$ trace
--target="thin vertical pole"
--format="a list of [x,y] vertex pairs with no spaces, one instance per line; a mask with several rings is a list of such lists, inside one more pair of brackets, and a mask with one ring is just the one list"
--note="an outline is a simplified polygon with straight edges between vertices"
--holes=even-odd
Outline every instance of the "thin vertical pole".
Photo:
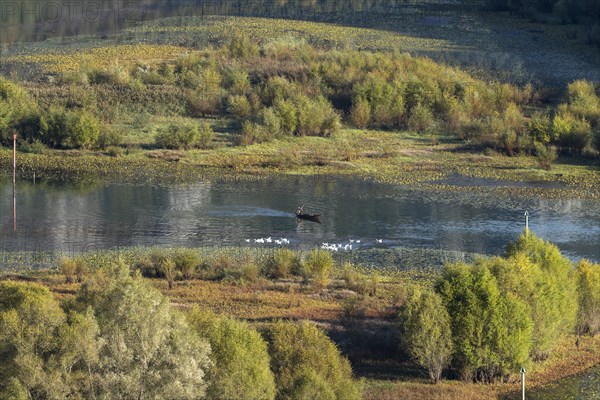
[[522,400],[525,400],[525,369],[523,366],[521,369],[521,380],[522,396]]
[[15,131],[13,134],[13,231],[17,231],[16,212],[16,148],[17,134]]

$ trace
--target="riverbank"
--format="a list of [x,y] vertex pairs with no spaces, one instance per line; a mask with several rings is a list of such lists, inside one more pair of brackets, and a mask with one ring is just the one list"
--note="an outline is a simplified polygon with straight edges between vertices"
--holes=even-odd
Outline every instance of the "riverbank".
[[[187,310],[197,303],[219,314],[225,314],[248,321],[259,329],[273,320],[309,320],[315,322],[324,329],[351,361],[356,377],[365,379],[366,388],[364,398],[369,400],[390,399],[503,399],[515,395],[519,389],[519,374],[513,374],[508,383],[487,385],[466,383],[454,380],[445,380],[435,386],[427,382],[425,372],[411,362],[399,350],[397,316],[399,307],[405,299],[407,287],[411,285],[429,286],[435,278],[434,274],[423,275],[422,271],[409,271],[390,273],[383,270],[377,274],[359,268],[352,271],[338,266],[332,270],[331,277],[325,287],[316,286],[313,282],[290,276],[279,278],[266,278],[254,273],[248,266],[239,269],[239,275],[230,274],[228,278],[217,280],[210,277],[214,270],[207,266],[204,277],[174,281],[171,289],[166,279],[150,279],[150,283],[171,299],[172,304],[178,309]],[[562,339],[548,360],[527,368],[527,390],[544,386],[568,376],[578,374],[600,363],[600,337],[582,337],[576,347],[576,337],[571,335]],[[0,279],[8,279],[34,281],[48,287],[59,300],[68,301],[76,295],[81,283],[65,281],[65,276],[54,269],[23,274],[4,274]],[[89,256],[87,261],[105,262],[115,254],[104,253]],[[128,253],[123,260],[128,263],[134,253]],[[149,249],[144,253],[150,258],[153,250]],[[219,261],[224,262],[226,255],[221,253]]]
[[[277,175],[345,176],[399,185],[407,185],[436,191],[487,192],[508,196],[529,196],[555,198],[570,197],[600,199],[600,162],[596,159],[559,158],[550,172],[542,169],[534,156],[505,156],[494,152],[469,148],[449,137],[402,132],[369,131],[368,136],[359,130],[346,129],[329,138],[301,137],[276,140],[272,142],[247,146],[229,146],[223,143],[206,150],[146,150],[136,147],[124,149],[113,155],[97,151],[73,151],[45,150],[41,154],[21,153],[17,155],[18,171],[21,179],[53,180],[69,182],[84,181],[147,183],[191,182],[216,178],[248,179]],[[7,174],[12,168],[12,151],[3,148],[0,152],[0,166]]]

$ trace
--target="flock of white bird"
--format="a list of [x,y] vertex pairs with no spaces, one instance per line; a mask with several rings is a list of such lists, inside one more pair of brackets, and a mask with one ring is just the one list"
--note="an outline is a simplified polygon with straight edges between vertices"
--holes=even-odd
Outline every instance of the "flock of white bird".
[[[290,241],[286,238],[275,239],[271,237],[267,237],[269,238],[262,238],[254,239],[254,243],[257,244],[271,244],[273,243],[277,245],[286,245],[290,244]],[[250,239],[245,239],[246,243],[250,243],[253,241]]]
[[[321,244],[320,248],[322,249],[336,252],[341,251],[351,251],[355,245],[361,245],[361,240],[350,239],[348,243],[329,243],[325,242]],[[290,241],[286,238],[274,239],[276,238],[268,237],[267,238],[249,239],[245,239],[245,243],[264,244],[275,244],[280,246],[285,245],[289,245]],[[382,244],[384,239],[376,239],[375,242],[377,244]]]

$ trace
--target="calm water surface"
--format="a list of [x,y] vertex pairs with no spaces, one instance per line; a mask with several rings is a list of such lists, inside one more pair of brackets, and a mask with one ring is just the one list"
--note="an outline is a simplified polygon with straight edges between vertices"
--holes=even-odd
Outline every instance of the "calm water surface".
[[583,372],[584,373],[571,377],[563,379],[546,387],[533,391],[527,395],[527,399],[532,400],[600,400],[600,365]]
[[[173,186],[114,185],[81,187],[60,185],[17,183],[17,231],[13,233],[12,198],[11,182],[0,183],[0,237],[4,251],[24,250],[79,251],[140,245],[183,246],[247,245],[248,239],[252,245],[255,239],[268,237],[289,239],[292,246],[312,246],[326,242],[347,243],[351,240],[361,240],[360,244],[354,243],[354,247],[420,247],[498,255],[524,228],[523,210],[529,209],[531,228],[541,236],[555,243],[570,257],[600,260],[600,215],[598,204],[577,200],[533,200],[508,202],[489,197],[469,198],[451,192],[433,196],[429,193],[404,189],[400,187],[354,180],[296,177],[246,181],[215,181]],[[307,210],[323,213],[323,225],[307,222],[298,224],[292,211],[303,203]]]

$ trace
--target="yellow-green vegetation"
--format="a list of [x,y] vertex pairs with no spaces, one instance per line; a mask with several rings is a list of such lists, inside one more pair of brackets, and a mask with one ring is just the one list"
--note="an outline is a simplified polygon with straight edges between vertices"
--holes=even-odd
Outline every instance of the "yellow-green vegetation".
[[[85,265],[81,283],[71,278],[74,268],[65,268],[68,260],[62,260],[62,273],[47,271],[21,276],[15,274],[2,277],[0,303],[20,314],[11,287],[44,292],[44,303],[67,315],[89,304],[94,312],[56,320],[59,332],[63,323],[78,335],[86,328],[84,338],[94,352],[94,323],[99,325],[101,338],[113,310],[137,324],[145,324],[134,316],[145,315],[146,300],[159,298],[163,312],[164,298],[146,286],[150,283],[170,299],[172,306],[185,312],[193,335],[210,343],[212,350],[205,378],[208,398],[221,398],[233,393],[255,393],[257,398],[286,398],[296,393],[357,397],[362,384],[352,380],[348,361],[340,357],[339,351],[348,356],[356,375],[367,376],[364,398],[459,398],[494,399],[517,390],[519,365],[527,365],[529,388],[539,386],[600,362],[600,342],[590,329],[597,320],[599,282],[599,265],[583,261],[576,269],[554,247],[527,231],[510,247],[506,256],[480,260],[473,265],[453,265],[424,279],[419,271],[393,272],[381,268],[378,273],[332,260],[330,281],[324,284],[317,275],[306,280],[301,272],[318,261],[317,253],[302,254],[286,250],[271,252],[251,250],[212,251],[189,249],[141,249],[116,253],[103,252],[83,255],[72,263]],[[413,376],[413,370],[428,370],[435,382],[449,371],[459,371],[466,382],[443,379],[435,386]],[[314,325],[276,322],[281,319],[317,321],[338,342],[339,350]],[[29,380],[17,375],[3,390],[29,390]],[[152,320],[152,335],[165,319],[157,315]],[[165,266],[168,261],[174,265],[171,287]],[[382,382],[383,372],[395,374],[399,380]],[[102,378],[101,364],[90,364],[98,379]],[[38,283],[12,283],[11,279],[26,279]],[[140,273],[150,278],[129,277],[129,271]],[[468,383],[473,379],[489,382],[486,386]],[[53,357],[66,357],[58,350],[49,350]],[[257,266],[258,274],[248,273],[248,265]],[[71,381],[69,388],[82,388]],[[51,390],[43,384],[38,390]],[[50,319],[55,314],[43,312]]]
[[360,50],[391,50],[396,49],[407,52],[430,50],[451,50],[457,46],[450,41],[442,39],[418,37],[406,35],[394,32],[388,32],[384,35],[377,29],[363,28],[324,23],[297,20],[238,17],[200,17],[186,19],[184,25],[179,21],[165,21],[150,22],[139,27],[129,28],[128,32],[146,35],[154,33],[169,34],[182,34],[199,33],[210,42],[225,42],[229,39],[238,35],[242,35],[257,40],[268,37],[272,42],[269,47],[273,52],[285,47],[285,41],[295,41],[298,36],[307,42],[322,46],[332,47],[349,48]]
[[[535,158],[528,156],[507,157],[493,152],[463,152],[461,144],[449,138],[440,137],[435,145],[430,144],[432,139],[418,134],[370,131],[368,137],[361,130],[343,130],[329,138],[304,137],[279,139],[271,142],[242,147],[222,147],[205,150],[181,151],[177,150],[146,150],[124,149],[115,157],[101,152],[81,151],[58,152],[43,150],[41,154],[19,153],[16,157],[22,179],[32,180],[34,172],[38,179],[97,182],[118,180],[122,182],[182,182],[203,179],[238,177],[254,179],[275,174],[306,175],[336,175],[396,184],[416,185],[421,188],[442,191],[450,190],[468,193],[486,191],[505,198],[517,196],[528,197],[534,196],[558,198],[564,196],[595,198],[600,196],[600,177],[597,160],[578,161],[572,157],[561,158],[549,172],[539,167]],[[467,177],[500,180],[496,183],[490,181],[487,187],[460,186],[444,180],[456,174]],[[12,151],[0,149],[0,166],[6,171],[11,169]],[[521,187],[510,182],[547,182],[549,187]]]
[[195,307],[187,315],[190,325],[198,332],[201,337],[206,337],[211,345],[211,358],[213,365],[208,373],[209,385],[207,392],[207,399],[234,399],[265,400],[274,399],[276,387],[273,373],[270,368],[270,361],[267,344],[258,331],[252,328],[245,323],[229,317],[220,317],[214,314],[209,310],[205,310]]
[[187,51],[185,48],[175,46],[163,45],[137,44],[139,45],[127,45],[93,48],[61,54],[34,54],[17,56],[6,58],[3,62],[29,63],[40,64],[45,71],[55,73],[64,74],[72,79],[76,79],[73,73],[81,73],[97,71],[114,73],[116,78],[129,79],[128,69],[141,60],[147,63],[159,64],[167,60],[172,60],[179,57]]
[[[54,170],[65,177],[76,170],[122,164],[125,170],[145,156],[205,168],[223,168],[244,173],[345,173],[400,183],[412,183],[444,179],[449,173],[514,180],[556,180],[585,187],[595,188],[594,160],[572,165],[571,160],[555,168],[556,147],[562,156],[585,159],[595,156],[600,134],[600,101],[595,84],[579,80],[569,85],[565,101],[554,112],[530,112],[537,99],[532,86],[520,87],[477,79],[460,70],[401,53],[374,53],[349,50],[322,50],[301,41],[253,43],[243,36],[234,36],[223,47],[193,51],[169,47],[168,58],[156,61],[149,50],[146,58],[124,59],[123,69],[100,64],[95,70],[80,66],[83,80],[72,82],[64,71],[55,83],[27,83],[30,92],[9,81],[1,80],[3,111],[0,126],[3,142],[8,143],[13,129],[20,130],[23,151],[43,153],[42,143],[55,148],[100,148],[117,161],[86,159],[81,162],[38,157],[38,169],[49,170],[45,165],[56,161]],[[71,65],[72,61],[103,53],[98,49],[81,51],[55,63]],[[161,150],[144,153],[138,146],[177,149],[205,148],[209,151],[168,152]],[[211,124],[197,117],[220,117]],[[343,123],[364,129],[358,132],[343,127]],[[180,171],[157,163],[156,169]],[[465,146],[485,153],[463,151]],[[26,157],[24,172],[31,170]],[[510,158],[493,155],[498,153],[514,156]],[[535,159],[527,156],[536,153],[538,166]],[[555,175],[542,171],[553,169]],[[194,177],[194,171],[183,169]]]

